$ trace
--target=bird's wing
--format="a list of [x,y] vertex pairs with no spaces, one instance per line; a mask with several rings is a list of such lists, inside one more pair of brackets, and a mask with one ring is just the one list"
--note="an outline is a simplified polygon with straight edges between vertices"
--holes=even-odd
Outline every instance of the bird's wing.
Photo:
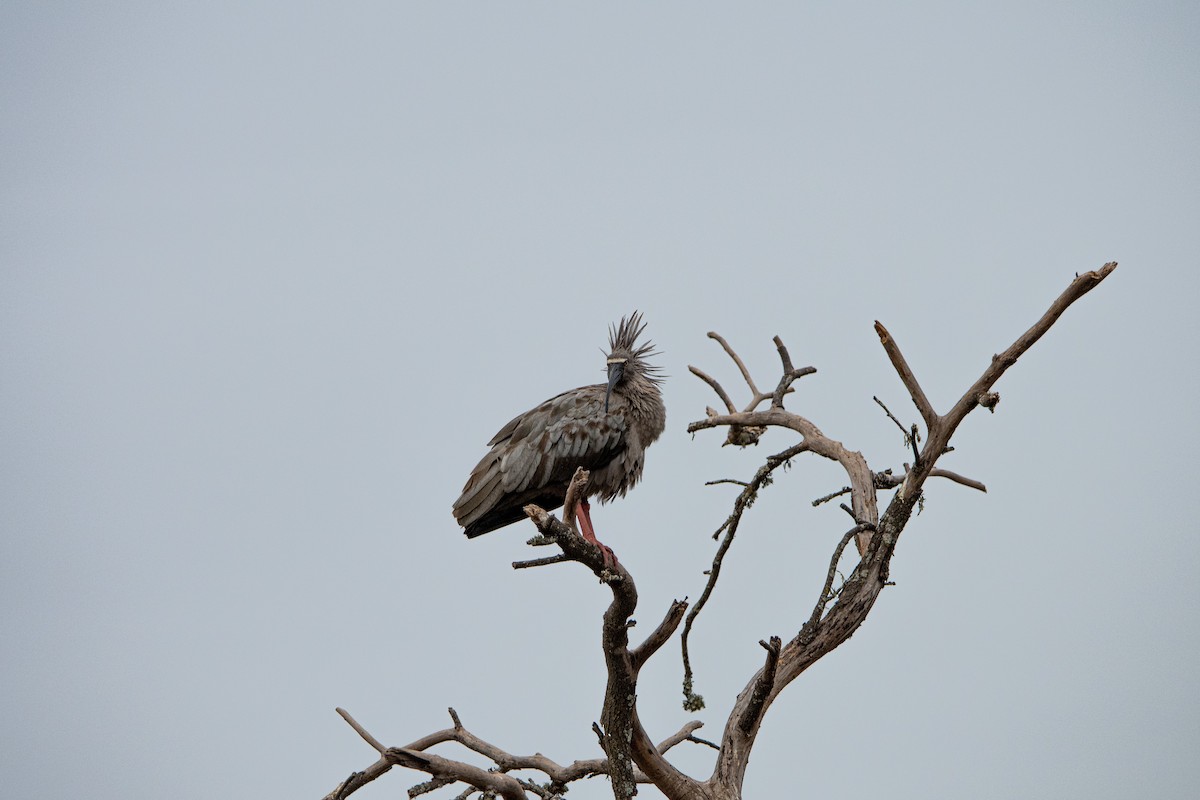
[[612,461],[624,446],[628,425],[624,404],[614,403],[607,414],[604,409],[605,385],[593,385],[565,392],[518,416],[505,425],[489,443],[491,449],[475,467],[454,507],[454,515],[470,535],[478,535],[519,519],[523,504],[535,502],[554,508],[577,466],[594,471]]
[[594,469],[609,462],[622,447],[628,426],[623,408],[614,408],[607,414],[604,409],[604,385],[584,387],[558,395],[519,417],[500,432],[509,434],[505,440],[497,435],[495,451],[505,493],[520,492],[568,482],[577,467]]

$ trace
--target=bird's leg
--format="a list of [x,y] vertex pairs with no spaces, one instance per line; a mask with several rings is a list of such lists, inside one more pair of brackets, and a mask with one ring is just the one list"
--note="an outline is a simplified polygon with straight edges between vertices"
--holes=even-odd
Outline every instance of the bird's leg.
[[613,551],[606,545],[600,542],[595,534],[589,513],[590,505],[585,497],[578,503],[578,517],[583,537],[601,550],[606,568],[614,566],[618,561]]

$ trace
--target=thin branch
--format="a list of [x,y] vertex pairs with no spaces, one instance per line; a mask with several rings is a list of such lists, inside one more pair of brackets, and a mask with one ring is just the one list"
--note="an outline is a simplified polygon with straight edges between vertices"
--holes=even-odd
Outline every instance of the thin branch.
[[786,376],[795,371],[788,351],[781,338],[777,335],[773,337],[773,341],[776,347],[781,360],[782,374]]
[[639,670],[650,657],[666,643],[678,627],[688,607],[686,599],[673,601],[665,618],[653,632],[636,648],[631,651],[631,658],[634,669]]
[[806,633],[810,637],[815,634],[816,628],[827,605],[835,596],[832,590],[832,585],[837,572],[837,568],[847,544],[859,533],[871,527],[865,524],[859,524],[845,533],[836,548],[832,556],[824,585],[819,598],[809,619],[802,629],[802,638]]
[[991,363],[980,378],[970,387],[946,415],[946,424],[952,431],[971,410],[979,404],[981,397],[988,400],[986,396],[998,379],[1039,339],[1043,336],[1060,316],[1077,300],[1094,288],[1116,269],[1118,262],[1108,262],[1100,270],[1083,273],[1077,276],[1068,287],[1051,305],[1041,318],[1002,353],[994,356]]
[[909,433],[883,402],[877,396],[873,396],[873,400],[884,410],[889,419],[891,419],[900,430],[904,436],[907,444]]
[[736,413],[737,409],[732,400],[720,384],[713,378],[697,368],[689,365],[688,370],[708,384],[718,395],[725,404],[729,413]]
[[377,740],[344,709],[339,707],[334,709],[360,736],[378,752],[382,754],[387,748]]
[[987,492],[986,486],[981,482],[961,475],[951,471],[938,468],[935,468],[930,471],[930,477],[941,477],[985,493]]
[[930,428],[929,437],[922,451],[922,457],[913,469],[913,474],[903,490],[910,498],[920,491],[925,479],[931,475],[937,458],[944,452],[957,428],[969,413],[983,401],[994,407],[995,403],[990,396],[991,389],[1003,374],[1039,339],[1044,335],[1057,320],[1072,304],[1094,288],[1116,269],[1117,262],[1108,262],[1099,270],[1078,274],[1063,292],[1034,324],[1003,352],[994,356],[985,371],[945,415],[937,420],[937,425]]
[[809,446],[805,440],[768,458],[765,464],[757,470],[755,475],[734,501],[734,510],[714,535],[714,539],[724,531],[724,536],[713,558],[705,586],[695,605],[688,613],[681,638],[681,647],[684,672],[683,682],[684,708],[690,711],[698,711],[704,707],[703,697],[694,692],[694,676],[690,661],[688,641],[695,620],[709,599],[719,578],[724,557],[728,551],[736,534],[743,514],[754,502],[760,489],[765,486],[772,472],[795,456],[808,450]]
[[[771,397],[771,407],[776,408],[783,408],[783,396],[791,390],[791,383],[798,379],[807,375],[816,373],[816,367],[806,367],[798,369],[793,367],[790,356],[786,347],[779,336],[774,336],[773,340],[779,353],[782,365],[782,376],[776,388]],[[759,405],[755,401],[754,406]]]
[[[852,501],[857,521],[878,521],[878,511],[872,471],[860,452],[850,450],[841,443],[826,436],[808,420],[783,409],[774,408],[764,411],[746,412],[730,415],[711,416],[688,424],[688,432],[724,426],[744,426],[781,427],[790,429],[800,433],[808,451],[838,462],[846,472],[852,487]],[[865,534],[857,543],[860,554],[864,552],[868,542]]]
[[707,335],[721,344],[725,351],[737,365],[752,394],[756,397],[763,395],[756,386],[749,372],[741,358],[732,348],[725,339],[715,332],[709,332]]
[[555,554],[557,555],[537,559],[522,561],[516,561],[512,562],[512,569],[522,569],[549,565],[567,562],[572,560],[563,554]]
[[852,491],[851,487],[847,486],[837,491],[816,499],[812,501],[812,506],[816,507],[821,504],[828,502]]
[[663,754],[681,742],[693,740],[693,733],[703,726],[703,722],[698,720],[694,720],[685,724],[680,730],[657,745],[658,751]]
[[874,327],[889,358],[925,422],[928,430],[932,430],[937,423],[938,417],[894,339],[884,326],[877,320]]
[[433,778],[410,788],[407,793],[410,800],[424,794],[434,791],[443,787],[458,782],[454,779],[450,778]]

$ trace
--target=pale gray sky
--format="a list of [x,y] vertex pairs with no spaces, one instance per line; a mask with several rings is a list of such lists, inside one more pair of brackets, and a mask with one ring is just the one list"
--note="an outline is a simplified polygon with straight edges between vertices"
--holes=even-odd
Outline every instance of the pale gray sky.
[[[1193,3],[881,4],[104,4],[7,3],[0,10],[0,666],[3,785],[12,797],[320,797],[374,754],[332,711],[341,704],[385,742],[399,745],[446,725],[451,704],[477,734],[517,753],[539,750],[560,761],[592,757],[603,686],[597,631],[608,592],[577,567],[512,572],[531,530],[518,526],[467,542],[449,508],[489,437],[513,415],[559,391],[600,379],[607,323],[641,308],[667,374],[668,432],[649,452],[645,481],[624,501],[594,510],[597,527],[639,581],[642,621],[658,620],[672,598],[697,595],[733,491],[704,480],[749,476],[764,456],[792,443],[782,432],[747,453],[719,449],[720,434],[686,434],[713,398],[686,365],[738,382],[707,330],[727,335],[765,384],[774,382],[776,333],[818,374],[804,380],[789,405],[884,469],[907,459],[899,434],[870,400],[877,393],[905,420],[917,419],[870,326],[881,319],[898,339],[936,406],[944,409],[1080,272],[1117,259],[1118,272],[1074,307],[1001,383],[999,413],[968,418],[943,465],[987,482],[988,495],[934,481],[893,562],[891,587],[855,638],[796,682],[769,713],[746,780],[749,797],[1189,798],[1200,779],[1196,490],[1200,181],[1200,8]],[[761,659],[758,639],[793,632],[812,604],[845,514],[808,503],[845,483],[835,464],[800,461],[753,508],[694,640],[706,735],[716,738],[734,697]],[[674,643],[643,673],[641,715],[656,739],[684,724]],[[393,799],[421,778],[395,772],[357,796]],[[707,776],[712,753],[680,746],[680,766]],[[612,796],[597,779],[571,788],[578,800]]]

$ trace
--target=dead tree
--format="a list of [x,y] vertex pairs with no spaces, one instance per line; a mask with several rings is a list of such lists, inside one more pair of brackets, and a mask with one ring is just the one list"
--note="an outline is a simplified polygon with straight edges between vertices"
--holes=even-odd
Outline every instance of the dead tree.
[[[554,544],[562,551],[553,556],[512,564],[518,569],[571,561],[583,564],[608,585],[614,599],[604,614],[601,635],[607,670],[607,686],[599,724],[593,723],[604,756],[561,765],[541,754],[514,755],[471,734],[451,708],[452,726],[399,747],[384,747],[341,708],[339,712],[379,755],[373,764],[343,780],[324,800],[341,800],[398,765],[426,774],[429,779],[408,790],[411,798],[455,783],[459,800],[476,797],[519,800],[560,798],[573,781],[596,775],[609,775],[615,799],[625,800],[637,793],[637,784],[652,784],[671,800],[739,800],[749,757],[765,714],[782,691],[807,668],[848,639],[866,619],[888,579],[889,564],[900,535],[922,497],[925,480],[936,476],[984,491],[980,482],[937,467],[959,425],[977,406],[994,410],[1000,398],[993,385],[1057,320],[1068,307],[1110,275],[1117,265],[1112,261],[1096,271],[1079,274],[1036,323],[1003,352],[993,356],[983,373],[943,415],[935,411],[895,340],[880,322],[874,324],[882,345],[925,424],[923,433],[916,424],[907,430],[888,412],[905,433],[914,459],[900,471],[872,471],[861,454],[826,436],[811,422],[783,407],[793,382],[816,371],[811,367],[795,368],[781,339],[774,338],[781,362],[781,377],[770,392],[760,391],[737,353],[717,334],[711,333],[740,369],[752,396],[741,411],[717,380],[693,367],[691,371],[711,386],[726,407],[724,413],[709,408],[706,417],[687,426],[690,433],[712,428],[727,428],[726,444],[754,444],[769,427],[782,427],[799,434],[801,441],[769,458],[739,494],[731,514],[714,536],[721,538],[705,589],[689,614],[686,602],[674,601],[659,626],[637,646],[629,646],[629,622],[638,602],[635,581],[622,564],[607,564],[602,551],[579,535],[569,510],[560,521],[535,505],[524,509],[541,534],[531,544]],[[685,708],[699,710],[703,702],[692,690],[686,638],[693,619],[710,597],[745,510],[778,467],[804,452],[837,461],[847,473],[849,487],[815,502],[849,493],[850,503],[842,506],[852,518],[833,551],[827,574],[808,619],[797,620],[797,632],[786,642],[777,636],[762,642],[764,661],[738,696],[721,734],[712,775],[702,780],[684,774],[670,763],[668,750],[685,741],[704,742],[694,735],[701,723],[694,720],[656,745],[639,720],[636,703],[639,670],[674,634],[687,615],[683,633]],[[454,741],[494,762],[489,770],[428,752],[433,745]],[[586,489],[588,474],[580,469],[568,488],[564,508],[572,510]],[[859,559],[838,587],[834,585],[843,553],[853,541]],[[895,489],[881,515],[877,492]]]

